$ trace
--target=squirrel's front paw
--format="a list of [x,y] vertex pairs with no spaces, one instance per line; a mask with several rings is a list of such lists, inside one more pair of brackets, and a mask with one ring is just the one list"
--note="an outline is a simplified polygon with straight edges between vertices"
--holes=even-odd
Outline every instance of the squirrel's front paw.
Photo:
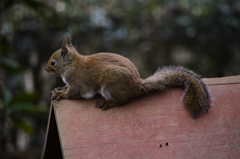
[[55,90],[51,91],[51,100],[58,100],[65,94],[63,92],[59,91],[53,91]]
[[64,94],[67,90],[69,88],[66,86],[64,87],[58,87],[52,90],[51,93],[51,100],[59,100]]
[[51,92],[57,92],[55,93],[59,92],[62,92],[63,93],[67,91],[68,87],[69,86],[65,86],[63,87],[58,87],[52,90],[54,91]]

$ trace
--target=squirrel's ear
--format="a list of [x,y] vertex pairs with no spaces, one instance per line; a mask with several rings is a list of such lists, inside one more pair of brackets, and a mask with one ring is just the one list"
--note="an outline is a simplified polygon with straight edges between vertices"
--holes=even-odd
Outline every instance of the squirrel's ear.
[[62,58],[63,58],[67,55],[69,51],[68,52],[67,45],[68,47],[72,47],[72,45],[71,38],[69,34],[67,34],[67,35],[64,39],[62,46],[61,53]]
[[67,48],[67,46],[71,46],[70,47],[72,46],[71,39],[70,35],[68,33],[67,35],[64,39],[61,50],[61,55],[63,59],[69,52]]
[[67,45],[67,41],[68,37],[65,37],[62,45],[61,52],[61,57],[63,58],[68,54],[68,50],[66,46]]
[[68,33],[67,35],[64,39],[62,46],[63,47],[67,45],[70,46],[72,46],[71,39],[71,37]]
[[61,57],[64,58],[68,53],[69,52],[67,48],[65,47],[67,46],[62,46],[61,51]]
[[68,33],[67,35],[67,45],[72,46],[71,39],[71,37]]
[[67,35],[64,39],[62,46],[62,47],[68,45],[68,46],[72,46],[71,39],[71,37],[68,33]]

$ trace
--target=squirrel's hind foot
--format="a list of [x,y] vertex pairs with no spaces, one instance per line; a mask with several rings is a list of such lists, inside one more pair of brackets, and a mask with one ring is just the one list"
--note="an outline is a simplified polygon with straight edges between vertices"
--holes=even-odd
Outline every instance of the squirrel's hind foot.
[[118,106],[116,105],[117,104],[111,101],[101,100],[102,101],[97,101],[95,106],[100,109],[102,110],[106,110],[110,108]]

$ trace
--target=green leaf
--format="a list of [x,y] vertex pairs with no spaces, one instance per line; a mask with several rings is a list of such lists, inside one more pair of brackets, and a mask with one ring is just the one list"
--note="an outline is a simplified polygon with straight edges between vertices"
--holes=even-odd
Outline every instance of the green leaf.
[[39,107],[35,105],[28,103],[20,103],[12,105],[8,108],[12,111],[15,112],[24,112],[35,113],[33,112],[38,113],[46,113],[48,112],[48,108],[44,107]]
[[23,67],[19,66],[19,64],[13,60],[7,58],[1,57],[0,63],[2,67],[2,68],[11,73],[20,73],[24,72],[25,69]]
[[38,94],[34,92],[32,93],[23,93],[13,97],[10,102],[9,104],[10,106],[14,104],[21,103],[30,102],[34,100],[35,98],[36,100],[37,95]]
[[16,127],[22,130],[28,134],[31,135],[35,134],[34,133],[33,127],[26,123],[22,121],[18,121],[14,120],[13,122]]

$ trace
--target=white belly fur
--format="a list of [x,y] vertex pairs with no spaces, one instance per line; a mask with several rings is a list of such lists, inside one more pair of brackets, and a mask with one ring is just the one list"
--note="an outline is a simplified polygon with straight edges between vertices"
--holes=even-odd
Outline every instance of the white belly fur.
[[85,94],[81,97],[88,99],[89,99],[93,97],[94,97],[95,93],[93,92],[89,92]]
[[62,79],[65,84],[68,85],[64,77],[62,75]]

